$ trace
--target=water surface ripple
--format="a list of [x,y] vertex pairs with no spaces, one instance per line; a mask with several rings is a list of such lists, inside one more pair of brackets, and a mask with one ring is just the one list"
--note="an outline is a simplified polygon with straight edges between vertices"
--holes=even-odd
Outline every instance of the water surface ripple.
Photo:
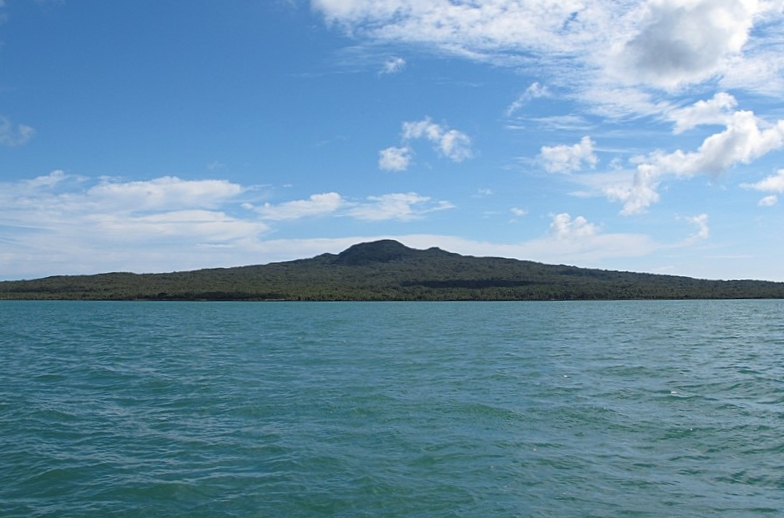
[[182,303],[0,302],[0,517],[166,516],[213,517],[382,516],[435,517],[514,516],[558,517],[669,516],[784,516],[784,304],[780,301],[503,303]]

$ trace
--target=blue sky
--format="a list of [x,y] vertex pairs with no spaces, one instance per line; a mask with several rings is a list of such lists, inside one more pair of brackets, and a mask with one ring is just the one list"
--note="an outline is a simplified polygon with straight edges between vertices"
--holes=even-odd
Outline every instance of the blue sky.
[[113,271],[157,272],[268,263],[340,251],[357,242],[391,237],[415,248],[438,247],[463,254],[528,259],[549,263],[722,279],[751,278],[784,281],[784,199],[784,0],[136,0],[0,0],[0,280]]

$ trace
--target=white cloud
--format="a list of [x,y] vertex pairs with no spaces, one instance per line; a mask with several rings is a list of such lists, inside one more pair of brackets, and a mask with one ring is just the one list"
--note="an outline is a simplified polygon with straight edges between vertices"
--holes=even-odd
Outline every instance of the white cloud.
[[548,230],[541,237],[517,243],[507,244],[497,244],[445,237],[417,240],[413,239],[405,241],[413,246],[424,246],[427,242],[432,243],[426,246],[438,246],[458,253],[479,256],[497,256],[539,261],[552,264],[563,264],[598,265],[609,259],[646,256],[663,245],[657,244],[647,236],[641,234],[603,233],[599,227],[581,216],[573,217],[566,213],[561,213],[553,216]]
[[623,202],[623,207],[621,214],[625,215],[638,214],[645,211],[649,206],[659,201],[660,197],[657,190],[662,180],[654,168],[648,165],[640,165],[630,178],[608,183],[601,188],[609,200]]
[[396,220],[407,221],[419,218],[423,215],[430,212],[449,209],[455,207],[450,203],[445,201],[435,202],[430,198],[413,193],[394,193],[381,196],[372,196],[367,198],[367,202],[355,204],[347,211],[348,215],[357,219],[369,221],[381,221]]
[[21,223],[32,226],[40,225],[55,225],[70,219],[88,218],[98,214],[114,214],[118,216],[127,217],[157,212],[162,213],[193,209],[214,209],[237,198],[244,190],[242,186],[223,180],[206,180],[188,181],[173,177],[164,177],[146,181],[125,182],[114,179],[104,178],[96,185],[88,187],[86,178],[67,174],[60,170],[56,170],[47,175],[16,183],[0,184],[0,206],[4,209],[1,213],[3,220],[18,213]]
[[433,143],[437,152],[454,162],[459,163],[473,156],[470,137],[464,133],[450,128],[446,125],[434,123],[429,116],[422,120],[403,122],[401,136],[404,145],[400,147],[389,147],[379,152],[379,168],[386,170],[399,171],[405,170],[409,167],[413,153],[410,143],[413,140],[423,139]]
[[[113,271],[154,272],[263,263],[309,257],[329,251],[338,252],[357,242],[391,237],[418,248],[438,247],[469,255],[512,257],[546,262],[591,265],[611,258],[644,256],[659,247],[645,235],[603,233],[601,228],[582,217],[572,217],[565,213],[554,215],[547,231],[539,238],[512,244],[495,244],[448,236],[410,236],[370,235],[329,239],[263,239],[272,230],[252,208],[246,197],[251,188],[217,180],[192,181],[161,178],[142,183],[104,179],[99,182],[58,171],[32,180],[0,184],[0,238],[6,245],[0,251],[0,270],[6,278],[33,277],[55,274],[74,274]],[[360,201],[350,201],[335,193],[315,195],[303,200],[259,207],[272,221],[318,214],[353,218],[369,222],[414,220],[430,213],[454,208],[452,203],[409,192],[372,196]],[[150,201],[140,194],[142,184],[152,192]],[[206,196],[204,187],[218,189],[217,194]],[[511,213],[518,216],[526,215],[526,211],[514,208]],[[172,208],[161,205],[160,199],[172,200]],[[141,206],[134,208],[129,200],[141,200]]]
[[392,57],[385,61],[379,73],[383,75],[390,75],[399,73],[406,67],[406,62],[404,58],[398,57]]
[[53,170],[50,174],[37,177],[31,180],[22,181],[22,185],[26,185],[33,190],[46,187],[52,187],[66,180],[70,176],[61,170]]
[[710,173],[714,174],[724,172],[736,163],[748,163],[784,145],[784,120],[778,121],[775,125],[769,126],[749,111],[737,111],[732,114],[725,131],[707,137],[696,152],[686,153],[680,150],[668,155],[654,155],[653,163],[662,170],[674,172],[679,175],[690,176],[702,173]]
[[176,210],[140,216],[135,215],[99,214],[90,215],[90,219],[101,228],[100,240],[106,243],[142,243],[147,244],[164,242],[170,246],[174,244],[229,244],[236,240],[247,239],[267,231],[267,226],[257,222],[238,219],[219,211],[199,210]]
[[741,186],[748,189],[752,189],[765,192],[780,193],[784,193],[784,169],[780,169],[775,175],[772,175],[756,183],[750,184],[741,184]]
[[506,110],[505,113],[507,117],[511,116],[529,102],[534,99],[546,97],[550,97],[551,95],[549,89],[537,82],[533,82]]
[[737,105],[737,101],[733,96],[723,92],[716,94],[713,98],[707,101],[699,101],[689,107],[672,110],[666,114],[667,118],[675,122],[674,133],[679,134],[700,125],[713,124],[719,124],[726,125],[730,122],[732,115],[732,111]]
[[286,202],[276,205],[267,203],[255,209],[263,219],[275,221],[290,220],[314,216],[321,216],[334,213],[343,206],[345,202],[339,193],[332,192],[327,193],[311,195],[307,200],[298,200]]
[[24,276],[37,273],[60,274],[123,270],[142,271],[162,271],[175,268],[202,267],[221,264],[204,250],[227,249],[220,259],[224,265],[230,260],[230,251],[256,244],[260,236],[269,231],[269,227],[255,218],[243,219],[228,214],[227,210],[239,205],[243,187],[224,180],[189,181],[166,177],[144,182],[127,182],[105,178],[96,184],[88,179],[57,171],[31,180],[0,184],[0,239],[8,243],[0,259],[0,271],[9,276]]
[[451,252],[480,257],[503,257],[539,261],[551,264],[575,264],[587,266],[600,266],[604,261],[619,258],[642,257],[669,245],[658,244],[646,235],[626,233],[604,233],[595,225],[580,217],[572,218],[567,214],[554,215],[551,227],[566,229],[559,236],[558,232],[544,231],[541,237],[519,242],[505,244],[474,240],[455,236],[427,234],[367,235],[332,239],[272,240],[263,243],[264,256],[270,260],[283,260],[315,256],[325,252],[338,253],[355,243],[373,241],[379,239],[395,239],[409,247],[424,249],[436,246]]
[[727,67],[729,59],[739,55],[747,41],[756,15],[762,10],[757,0],[651,0],[639,4],[638,11],[634,13],[636,34],[615,49],[613,57],[615,71],[628,81],[636,83],[641,82],[667,89],[675,89],[685,84],[701,82],[718,75]]
[[12,147],[20,146],[28,142],[35,134],[35,130],[29,126],[20,124],[15,127],[7,117],[0,116],[0,145]]
[[514,208],[510,209],[513,215],[517,217],[522,217],[527,215],[528,211],[524,209],[513,207]]
[[[468,2],[464,1],[432,0],[311,0],[314,8],[323,13],[329,22],[340,24],[352,33],[379,39],[426,43],[474,54],[480,54],[484,51],[501,48],[512,49],[519,51],[525,48],[569,48],[579,36],[574,37],[580,30],[563,30],[575,12],[585,11],[577,0],[567,0],[560,2],[551,2],[544,7],[539,0],[489,0]],[[565,42],[541,40],[543,34],[563,33]]]
[[557,115],[555,116],[540,117],[529,119],[540,125],[545,129],[552,131],[583,131],[591,128],[591,126],[585,118],[575,115]]
[[271,223],[315,216],[348,217],[368,222],[395,221],[405,222],[421,218],[430,213],[454,208],[452,203],[409,192],[372,196],[360,201],[351,201],[334,192],[313,195],[306,199],[254,206],[247,194],[255,189],[223,180],[184,180],[172,177],[130,182],[105,178],[97,181],[56,170],[37,178],[0,184],[0,243],[0,271],[5,278],[118,271],[153,272],[248,264],[307,257],[302,250],[326,251],[311,247],[315,243],[339,243],[345,247],[357,242],[351,238],[320,241],[277,240],[277,248],[262,238],[272,231]]
[[[557,1],[539,0],[311,0],[312,7],[334,26],[340,27],[352,37],[371,42],[415,44],[468,59],[530,70],[608,115],[628,116],[631,110],[647,113],[656,106],[649,99],[650,89],[669,92],[714,80],[723,81],[724,88],[741,88],[768,93],[782,93],[784,61],[779,48],[784,18],[781,0],[569,0]],[[513,113],[522,105],[515,101],[506,113]]]
[[543,146],[540,153],[540,159],[543,163],[543,167],[550,173],[566,173],[580,170],[585,163],[594,168],[598,162],[598,158],[594,153],[594,148],[595,144],[588,136],[584,136],[578,144],[573,145]]
[[433,123],[431,119],[428,117],[420,121],[404,122],[402,126],[402,138],[405,140],[425,138],[433,142],[438,142],[445,131],[440,125]]
[[379,161],[378,165],[380,169],[391,171],[404,171],[408,168],[412,158],[412,149],[406,146],[407,147],[390,147],[380,151],[379,154]]
[[697,232],[691,236],[690,241],[699,240],[703,240],[709,237],[710,232],[708,224],[709,220],[709,216],[703,213],[697,216],[691,217],[687,217],[686,220],[697,227]]
[[105,178],[100,184],[89,189],[86,197],[93,203],[110,205],[118,208],[132,211],[169,210],[198,207],[205,208],[213,208],[224,202],[237,196],[244,191],[240,185],[223,180],[209,180],[187,181],[174,177],[163,177],[147,181],[123,182]]
[[775,175],[772,175],[756,183],[749,184],[747,183],[741,184],[741,187],[760,191],[773,193],[775,193],[764,197],[757,204],[762,207],[772,207],[778,203],[778,194],[784,193],[784,169],[780,169]]
[[471,144],[470,138],[465,134],[456,130],[448,130],[443,134],[438,142],[439,149],[446,157],[455,162],[461,162],[472,157]]
[[666,176],[689,177],[701,174],[710,174],[715,175],[725,172],[738,163],[748,163],[772,151],[784,147],[784,120],[779,120],[774,126],[758,118],[751,111],[737,111],[728,116],[727,128],[723,131],[707,137],[696,151],[686,152],[679,150],[668,154],[656,152],[644,157],[636,157],[637,168],[631,181],[606,186],[603,191],[612,200],[621,201],[624,205],[622,214],[631,214],[640,213],[659,200],[658,187]]
[[567,213],[561,213],[554,216],[549,229],[549,234],[555,238],[560,240],[571,239],[581,239],[595,237],[599,232],[598,227],[588,222],[584,217],[580,216],[573,218]]

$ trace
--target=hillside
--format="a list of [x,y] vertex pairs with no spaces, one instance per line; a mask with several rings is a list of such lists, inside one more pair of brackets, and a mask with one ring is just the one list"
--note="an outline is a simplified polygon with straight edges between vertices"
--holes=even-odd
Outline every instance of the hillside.
[[111,273],[85,276],[55,276],[36,280],[0,282],[0,299],[129,300],[288,300],[319,301],[342,300],[556,300],[770,298],[784,298],[784,283],[760,281],[711,281],[683,277],[599,270],[508,259],[464,256],[434,248],[423,250],[412,249],[392,240],[356,244],[339,254],[324,254],[314,258],[263,265],[156,274]]

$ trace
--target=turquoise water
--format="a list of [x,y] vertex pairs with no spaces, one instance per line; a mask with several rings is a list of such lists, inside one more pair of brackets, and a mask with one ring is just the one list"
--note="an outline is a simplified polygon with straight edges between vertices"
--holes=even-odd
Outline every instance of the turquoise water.
[[688,301],[678,302],[394,303],[178,303],[0,302],[0,517],[164,516],[219,517],[374,516],[441,517],[532,516],[551,517],[678,516],[783,516],[784,506],[784,303],[780,301]]

